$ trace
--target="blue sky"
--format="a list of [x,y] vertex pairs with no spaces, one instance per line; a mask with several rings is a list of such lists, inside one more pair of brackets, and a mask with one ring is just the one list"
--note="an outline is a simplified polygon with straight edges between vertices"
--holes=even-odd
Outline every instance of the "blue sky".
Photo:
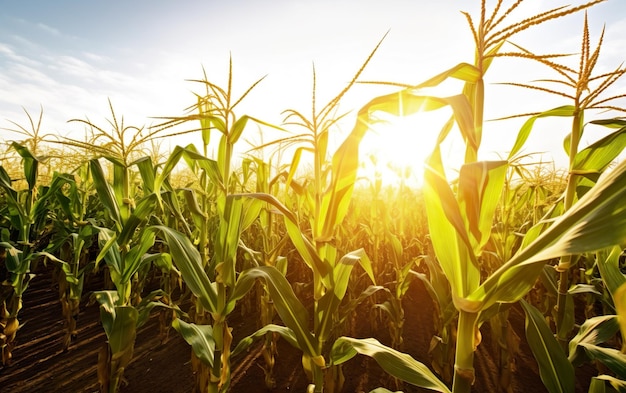
[[[476,14],[479,1],[453,0],[388,0],[292,0],[172,1],[158,0],[110,1],[46,0],[18,1],[0,0],[0,127],[12,127],[8,120],[26,124],[23,108],[36,117],[43,106],[45,131],[65,135],[77,135],[83,128],[79,123],[66,123],[72,118],[89,119],[97,124],[104,124],[109,117],[107,98],[111,100],[118,116],[124,116],[127,125],[148,126],[157,122],[150,117],[180,115],[186,107],[194,102],[192,91],[201,91],[188,79],[201,79],[203,66],[210,80],[225,86],[229,55],[233,58],[235,91],[242,92],[260,77],[268,76],[242,105],[240,112],[279,123],[283,109],[292,108],[309,113],[312,63],[316,66],[319,100],[326,101],[339,92],[385,33],[389,34],[364,74],[363,79],[416,83],[462,61],[472,62],[473,54],[471,36],[461,10]],[[592,42],[596,42],[602,27],[607,24],[601,65],[607,70],[615,68],[626,59],[626,0],[609,0],[589,10]],[[537,30],[520,35],[515,41],[538,52],[578,52],[584,14],[578,14],[548,24]],[[519,108],[525,111],[543,110],[568,103],[544,97],[527,98],[521,91],[504,93],[501,86],[488,85],[487,117],[509,116]],[[487,82],[526,81],[539,77],[533,71],[547,71],[525,63],[519,66],[507,59],[495,64]],[[500,125],[486,131],[484,151],[507,151],[518,126],[510,124],[510,132],[503,133]],[[383,91],[369,86],[359,86],[346,97],[343,109],[353,110]],[[557,150],[564,133],[555,136],[534,138],[528,149]],[[559,5],[580,4],[584,1],[527,0],[526,13]],[[0,131],[1,139],[11,139],[5,131]]]

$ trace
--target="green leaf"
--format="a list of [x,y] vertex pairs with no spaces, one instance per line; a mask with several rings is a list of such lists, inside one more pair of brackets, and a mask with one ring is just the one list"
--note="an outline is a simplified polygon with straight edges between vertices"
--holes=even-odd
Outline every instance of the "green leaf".
[[373,274],[371,270],[371,264],[367,255],[363,249],[358,249],[343,256],[336,265],[333,272],[333,280],[334,286],[330,288],[320,299],[318,303],[316,319],[318,321],[316,334],[318,338],[324,341],[328,338],[331,330],[337,320],[339,306],[345,296],[350,279],[350,275],[356,262],[360,262],[368,267],[370,279],[373,279]]
[[626,127],[624,127],[604,137],[590,145],[576,154],[573,164],[574,170],[581,173],[600,173],[606,169],[619,155],[626,148]]
[[241,272],[229,301],[227,313],[234,308],[236,301],[242,298],[252,287],[256,279],[260,278],[264,279],[271,298],[274,302],[274,306],[283,323],[292,330],[296,338],[299,348],[307,355],[313,357],[318,356],[317,350],[318,346],[316,337],[312,335],[309,326],[309,317],[305,308],[293,292],[291,285],[283,275],[274,266],[261,266],[249,268]]
[[22,158],[22,163],[25,177],[28,184],[29,191],[33,191],[36,186],[38,171],[39,160],[33,155],[27,147],[23,146],[16,142],[12,142],[11,146],[12,146]]
[[114,324],[107,335],[109,343],[113,356],[121,356],[126,355],[132,357],[132,353],[135,341],[138,316],[138,312],[133,306],[116,306]]
[[511,160],[517,154],[527,141],[534,124],[537,119],[547,117],[572,117],[575,111],[575,107],[570,105],[566,106],[563,106],[552,109],[531,117],[525,122],[518,133],[517,138],[509,154],[508,159]]
[[516,302],[528,292],[541,272],[546,260],[562,256],[596,251],[622,243],[626,237],[626,210],[622,202],[626,197],[626,160],[610,171],[602,175],[597,184],[530,244],[521,250],[495,272],[470,296],[470,300],[481,302],[483,310],[496,302]]
[[242,134],[249,119],[249,117],[245,115],[236,120],[230,131],[228,136],[229,142],[230,143],[234,145],[239,139]]
[[123,271],[121,273],[121,283],[128,283],[136,272],[137,273],[145,261],[150,261],[144,258],[148,252],[154,245],[156,236],[154,232],[148,231],[142,231],[139,240],[136,245],[133,246],[125,256]]
[[443,72],[416,86],[416,88],[434,87],[448,79],[451,78],[457,79],[471,84],[476,83],[482,76],[480,71],[473,65],[466,63],[460,63]]
[[440,164],[439,150],[437,147],[428,162],[433,165],[425,170],[425,180],[423,190],[429,230],[435,254],[440,265],[451,286],[453,294],[459,299],[463,298],[476,288],[480,282],[480,274],[460,207],[447,181],[438,171]]
[[219,234],[217,243],[215,245],[215,251],[219,265],[219,274],[226,286],[233,287],[235,283],[236,256],[240,238],[241,230],[241,224],[243,212],[243,202],[241,197],[227,196],[225,203],[223,218],[219,226]]
[[546,323],[543,315],[534,307],[523,300],[520,302],[526,314],[526,318],[525,327],[527,340],[530,346],[534,356],[538,363],[540,376],[545,386],[550,393],[573,393],[575,390],[575,381],[574,368],[565,355],[550,329]]
[[474,255],[479,256],[490,237],[494,214],[501,195],[508,166],[508,161],[479,161],[462,166],[459,174],[458,197],[461,210],[468,226],[468,233],[472,242]]
[[98,264],[103,258],[111,270],[118,275],[122,275],[123,265],[122,257],[117,242],[117,234],[112,230],[107,228],[93,227],[98,230],[98,240],[100,251],[96,259],[96,264]]
[[622,338],[622,352],[626,354],[626,342],[623,337],[626,337],[626,283],[623,283],[614,294],[614,301]]
[[153,193],[155,189],[156,169],[153,164],[150,156],[145,156],[132,163],[138,167],[143,183],[144,193],[148,194]]
[[96,158],[89,161],[90,169],[94,184],[99,200],[108,212],[118,228],[121,232],[122,225],[120,211],[113,191],[107,181],[100,163]]
[[332,268],[327,261],[323,261],[318,254],[310,239],[307,238],[300,229],[298,225],[298,220],[296,215],[271,194],[257,193],[251,193],[247,194],[239,194],[247,197],[257,199],[269,203],[278,213],[282,214],[287,232],[294,246],[307,265],[315,272],[314,277],[322,280],[327,288],[330,287],[330,276]]
[[138,312],[133,306],[123,306],[117,305],[119,298],[116,291],[96,291],[91,296],[96,299],[100,305],[100,313],[102,324],[108,339],[111,350],[114,356],[122,354],[132,350],[135,341],[138,316]]
[[604,250],[597,253],[596,263],[604,284],[608,290],[614,303],[616,299],[616,292],[618,288],[626,283],[626,275],[623,274],[620,268],[620,259],[622,252],[622,246],[615,246],[608,250]]
[[146,223],[151,214],[153,214],[157,205],[157,198],[156,194],[149,194],[138,202],[136,207],[123,224],[121,232],[119,234],[117,241],[120,246],[123,246],[131,243],[136,234],[137,228],[141,225]]
[[215,342],[213,338],[213,330],[211,325],[199,325],[191,323],[187,323],[177,317],[171,322],[174,328],[192,348],[193,352],[206,366],[213,367],[215,348]]
[[219,311],[217,305],[217,290],[215,284],[211,282],[201,264],[201,257],[199,252],[187,237],[173,229],[165,226],[153,226],[145,229],[147,230],[156,231],[164,237],[165,242],[169,248],[169,252],[175,264],[180,271],[186,284],[193,293],[199,298],[202,305],[205,309],[212,313],[216,313]]
[[585,343],[582,343],[578,346],[584,349],[587,355],[591,360],[595,360],[600,362],[610,369],[611,371],[615,373],[617,377],[623,380],[626,379],[626,354],[625,354],[618,350],[613,348],[607,348]]
[[233,357],[244,351],[257,339],[266,337],[267,333],[277,333],[283,338],[291,345],[295,348],[300,349],[296,336],[290,328],[283,326],[273,324],[269,324],[264,326],[252,334],[241,339],[233,351],[231,355]]
[[442,382],[422,363],[416,360],[409,355],[385,346],[374,338],[358,339],[347,337],[341,337],[334,342],[330,356],[332,364],[337,365],[344,363],[354,357],[357,353],[363,355],[373,358],[389,375],[416,386],[425,388],[441,392],[450,392],[446,385]]
[[605,315],[590,318],[585,321],[574,338],[571,339],[569,345],[569,361],[575,366],[579,366],[584,362],[590,360],[586,357],[585,349],[578,346],[584,344],[597,345],[605,342],[614,336],[619,329],[618,317],[614,315]]
[[[614,377],[607,375],[600,375],[596,377],[592,377],[592,379],[588,393],[613,393],[616,391],[621,393],[626,392],[626,381],[618,379]],[[610,390],[606,388],[607,381],[609,383],[614,390]]]

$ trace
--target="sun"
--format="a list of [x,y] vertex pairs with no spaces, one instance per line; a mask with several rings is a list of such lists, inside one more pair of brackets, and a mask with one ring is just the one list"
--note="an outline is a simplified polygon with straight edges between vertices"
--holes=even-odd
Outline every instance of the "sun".
[[424,163],[435,147],[439,132],[450,116],[450,112],[443,110],[428,112],[420,112],[414,115],[402,116],[395,116],[391,115],[377,116],[384,121],[372,125],[361,143],[361,158],[362,164],[360,176],[371,180],[378,176],[382,179],[384,185],[391,186],[405,185],[417,188],[421,187],[423,181]]

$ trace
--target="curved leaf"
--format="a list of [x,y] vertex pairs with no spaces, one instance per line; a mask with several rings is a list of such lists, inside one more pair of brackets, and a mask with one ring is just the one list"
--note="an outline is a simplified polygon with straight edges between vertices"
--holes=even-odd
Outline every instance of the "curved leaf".
[[204,364],[213,367],[215,348],[215,342],[213,338],[213,330],[211,325],[199,325],[191,323],[187,323],[179,318],[175,318],[172,322],[172,326],[183,338],[191,346],[194,353]]
[[186,284],[189,288],[200,300],[203,307],[211,313],[215,313],[219,311],[217,305],[217,291],[215,285],[210,280],[203,268],[201,264],[201,257],[199,252],[187,237],[171,228],[164,226],[154,226],[146,228],[146,230],[159,232],[164,238],[173,261],[180,271]]
[[573,166],[574,170],[578,172],[585,173],[589,172],[594,173],[599,173],[605,170],[605,168],[617,158],[626,147],[626,127],[623,127],[593,143],[584,149],[577,153],[574,159]]
[[432,371],[422,363],[416,360],[409,355],[385,346],[375,339],[371,338],[363,339],[358,339],[347,337],[341,337],[335,341],[330,354],[332,364],[336,365],[344,363],[354,357],[357,353],[371,357],[390,375],[413,385],[441,392],[450,392],[447,386],[436,377]]
[[580,328],[575,337],[570,340],[569,347],[569,360],[574,366],[578,366],[589,359],[584,356],[585,352],[583,348],[577,347],[581,344],[587,344],[596,345],[605,342],[614,336],[619,329],[618,318],[614,315],[604,315],[587,319]]
[[236,301],[242,298],[252,287],[256,279],[260,278],[264,279],[271,298],[274,302],[274,306],[283,323],[292,330],[296,338],[299,348],[307,355],[314,357],[318,356],[318,347],[316,337],[312,335],[308,325],[309,317],[305,308],[296,296],[290,284],[280,271],[273,266],[259,266],[246,269],[240,274],[227,306],[227,313],[234,308]]
[[602,175],[597,184],[530,244],[521,250],[511,259],[490,276],[469,298],[474,301],[483,302],[482,309],[486,308],[497,302],[515,302],[525,295],[532,286],[542,270],[545,261],[565,255],[578,254],[599,250],[622,243],[626,237],[626,211],[622,201],[626,199],[626,160],[611,171]]
[[508,159],[511,160],[520,150],[524,146],[537,119],[545,117],[569,117],[573,116],[575,110],[574,106],[569,105],[567,106],[563,106],[552,109],[531,117],[524,123],[518,133],[517,138],[509,154]]
[[264,326],[252,334],[248,336],[243,338],[237,345],[233,351],[231,356],[235,356],[241,352],[245,350],[252,344],[254,340],[265,337],[270,332],[279,334],[283,338],[291,345],[295,348],[300,349],[297,339],[294,333],[290,328],[283,326],[273,324],[269,324]]

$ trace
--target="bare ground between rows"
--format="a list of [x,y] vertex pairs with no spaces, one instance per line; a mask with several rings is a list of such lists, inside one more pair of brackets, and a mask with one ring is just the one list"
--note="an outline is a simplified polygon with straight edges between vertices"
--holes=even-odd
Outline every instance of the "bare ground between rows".
[[[16,393],[25,392],[98,392],[96,368],[98,352],[105,340],[97,306],[83,306],[78,321],[78,337],[67,352],[62,350],[64,332],[58,295],[52,283],[50,274],[38,274],[25,294],[23,309],[20,314],[23,325],[18,334],[12,365],[0,369],[0,391]],[[128,383],[121,388],[121,392],[150,393],[193,392],[193,376],[190,365],[190,348],[175,331],[171,331],[168,339],[162,342],[159,336],[159,320],[154,314],[138,333],[133,360],[124,373]],[[300,352],[279,339],[275,373],[277,385],[272,391],[265,388],[260,345],[253,346],[247,353],[233,359],[232,392],[305,392],[308,382],[302,370]],[[430,364],[428,350],[433,334],[433,307],[432,302],[422,283],[416,281],[412,285],[404,302],[406,317],[404,337],[404,351],[425,364]],[[358,356],[346,363],[343,369],[346,379],[343,392],[367,392],[380,386],[409,393],[427,391],[406,384],[398,386],[372,359]],[[540,379],[536,364],[524,339],[524,317],[519,308],[512,308],[510,321],[516,332],[522,339],[520,350],[515,359],[516,367],[510,386],[512,391],[540,393],[546,391]],[[498,367],[491,353],[488,327],[483,327],[483,341],[475,355],[476,382],[472,390],[476,392],[500,392],[498,381]],[[368,320],[372,310],[365,304],[358,311],[360,324],[354,326],[354,337],[374,337],[389,345],[389,335],[383,323],[373,330]],[[257,312],[247,311],[245,319],[236,309],[229,320],[236,340],[254,331],[257,326]],[[595,369],[589,367],[577,371],[577,392],[586,392]]]

